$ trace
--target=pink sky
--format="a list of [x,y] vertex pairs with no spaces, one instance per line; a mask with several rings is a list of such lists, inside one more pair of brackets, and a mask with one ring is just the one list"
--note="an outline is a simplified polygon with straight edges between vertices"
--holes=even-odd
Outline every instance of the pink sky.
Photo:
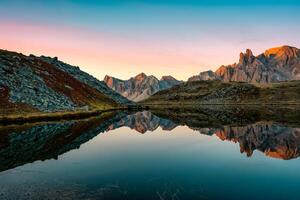
[[122,79],[126,79],[139,73],[144,72],[149,75],[152,74],[159,78],[164,75],[171,75],[178,79],[185,80],[189,77],[202,71],[210,69],[214,70],[223,64],[229,64],[238,61],[239,52],[243,51],[247,48],[252,48],[255,54],[261,53],[266,49],[271,47],[280,45],[278,38],[266,42],[262,45],[258,40],[250,45],[234,39],[230,34],[221,38],[216,34],[211,34],[207,33],[196,35],[190,38],[163,37],[159,38],[155,36],[136,37],[108,32],[103,32],[92,30],[85,30],[78,27],[67,27],[60,25],[53,26],[34,23],[22,23],[6,21],[0,21],[1,30],[0,33],[0,48],[27,54],[44,55],[53,57],[56,56],[61,60],[70,64],[78,66],[83,70],[102,80],[106,74],[114,76]]

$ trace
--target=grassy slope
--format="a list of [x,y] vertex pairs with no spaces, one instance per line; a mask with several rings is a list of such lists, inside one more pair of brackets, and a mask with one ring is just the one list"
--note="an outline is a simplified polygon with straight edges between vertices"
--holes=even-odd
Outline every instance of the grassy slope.
[[[16,121],[37,120],[38,118],[45,119],[57,119],[67,117],[89,116],[100,112],[124,107],[100,92],[94,88],[93,88],[88,85],[77,80],[67,73],[59,69],[54,65],[47,63],[36,57],[28,57],[18,53],[1,50],[0,53],[8,58],[11,63],[15,62],[14,57],[19,57],[20,61],[13,64],[6,73],[14,74],[14,70],[26,64],[28,66],[37,74],[42,78],[48,87],[61,94],[66,96],[79,107],[74,110],[63,110],[56,112],[42,112],[35,108],[31,105],[23,103],[12,103],[9,99],[9,95],[10,89],[4,85],[0,85],[0,122]],[[89,110],[82,108],[86,105],[89,105]]]
[[39,57],[34,59],[35,64],[31,65],[32,69],[37,72],[43,71],[45,73],[39,73],[47,85],[47,86],[51,88],[57,92],[69,97],[76,105],[81,106],[88,105],[93,108],[100,109],[104,109],[113,107],[118,105],[117,103],[94,88],[90,87],[90,86],[79,81],[67,73],[59,69],[54,65],[52,65],[43,61],[39,60]]
[[145,105],[186,105],[209,104],[300,104],[300,81],[296,81],[276,83],[266,85],[256,86],[251,84],[234,82],[224,83],[217,81],[199,81],[195,82],[188,82],[164,91],[160,91],[141,103]]
[[118,111],[126,109],[127,111],[127,107],[114,107],[116,108],[104,109],[96,109],[89,111],[72,111],[54,112],[50,113],[34,112],[27,113],[13,114],[2,116],[0,114],[0,125],[3,124],[7,125],[8,124],[12,124],[21,123],[21,124],[29,122],[31,123],[34,122],[51,121],[68,120],[73,119],[71,120],[77,119],[88,118],[94,116],[102,115],[102,114],[114,111]]

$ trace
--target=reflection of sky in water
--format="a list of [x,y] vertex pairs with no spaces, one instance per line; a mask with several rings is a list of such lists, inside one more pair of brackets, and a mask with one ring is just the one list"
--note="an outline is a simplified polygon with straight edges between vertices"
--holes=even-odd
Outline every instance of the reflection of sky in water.
[[32,196],[46,195],[50,197],[69,198],[118,198],[129,197],[138,199],[147,197],[153,199],[173,199],[208,198],[259,199],[263,199],[267,196],[271,199],[279,199],[298,198],[298,187],[300,183],[300,174],[299,170],[300,160],[296,159],[286,161],[267,157],[259,151],[255,151],[253,156],[249,158],[239,152],[239,145],[231,142],[223,142],[215,136],[203,135],[184,126],[180,126],[170,131],[164,131],[159,128],[152,132],[141,134],[126,127],[121,128],[100,134],[77,149],[73,150],[62,155],[56,160],[39,161],[0,173],[0,194],[4,197],[9,194],[13,197],[32,198]]

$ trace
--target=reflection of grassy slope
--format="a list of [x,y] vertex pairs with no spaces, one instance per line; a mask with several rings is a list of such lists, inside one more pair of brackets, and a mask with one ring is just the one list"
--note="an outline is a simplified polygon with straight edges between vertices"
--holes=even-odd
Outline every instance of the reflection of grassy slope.
[[300,107],[275,107],[277,108],[266,106],[242,106],[244,107],[236,106],[235,107],[229,106],[200,106],[202,107],[169,108],[162,109],[158,108],[153,108],[151,111],[157,116],[169,119],[178,124],[185,125],[192,127],[219,127],[225,125],[241,125],[254,123],[260,121],[271,121],[276,123],[287,124],[291,126],[300,126]]
[[224,83],[217,81],[198,81],[194,82],[188,82],[174,87],[170,89],[161,91],[155,94],[141,104],[151,105],[158,104],[171,105],[194,104],[300,104],[300,81],[295,81],[285,82],[256,86],[251,84],[236,82]]

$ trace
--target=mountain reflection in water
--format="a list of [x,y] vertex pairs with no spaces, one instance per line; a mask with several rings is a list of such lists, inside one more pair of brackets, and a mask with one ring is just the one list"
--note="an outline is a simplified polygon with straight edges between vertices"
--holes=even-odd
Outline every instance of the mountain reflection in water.
[[257,114],[253,113],[250,117],[240,113],[245,111],[222,111],[221,114],[214,110],[204,110],[192,112],[178,111],[168,111],[142,111],[134,113],[128,113],[124,112],[116,113],[108,113],[103,116],[84,120],[41,124],[37,124],[14,126],[6,126],[0,127],[0,171],[4,171],[24,164],[33,162],[37,160],[44,160],[54,158],[71,150],[78,148],[84,143],[101,133],[107,132],[122,127],[128,127],[142,134],[156,130],[160,126],[162,130],[172,132],[173,129],[179,126],[186,126],[194,130],[198,130],[200,134],[215,136],[224,141],[229,141],[239,143],[241,153],[246,153],[247,156],[251,156],[255,150],[263,151],[267,156],[287,160],[299,157],[300,139],[300,129],[297,123],[290,124],[285,122],[281,123],[264,120],[265,121],[256,121],[257,118],[262,119]]
[[[112,112],[88,119],[30,124],[0,126],[0,199],[265,199],[266,195],[272,199],[299,199],[298,190],[300,175],[298,171],[300,160],[295,158],[299,157],[300,136],[299,125],[299,110],[292,108],[232,108],[204,107],[185,109],[171,109],[131,112]],[[277,183],[286,183],[281,185]]]

